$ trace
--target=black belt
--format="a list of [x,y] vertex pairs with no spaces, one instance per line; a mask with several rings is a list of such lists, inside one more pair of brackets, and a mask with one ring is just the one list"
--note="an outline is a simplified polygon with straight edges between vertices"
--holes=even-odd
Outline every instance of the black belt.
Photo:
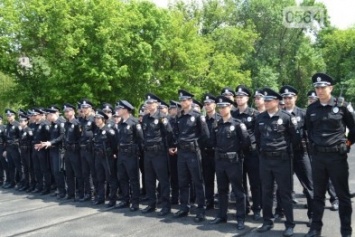
[[163,146],[161,144],[158,144],[154,145],[145,145],[144,148],[146,151],[159,151],[163,150]]
[[178,147],[179,148],[182,150],[195,151],[197,147],[196,142],[194,141],[190,142],[179,142]]
[[287,153],[286,151],[262,151],[262,155],[266,158],[271,159],[276,158],[274,159],[278,159],[284,155],[288,154]]
[[217,155],[217,160],[220,160],[225,159],[231,162],[235,162],[240,160],[240,157],[237,152],[218,152]]
[[316,151],[321,152],[330,153],[332,152],[347,153],[347,148],[345,142],[344,144],[334,145],[336,146],[325,147],[319,146],[315,146]]

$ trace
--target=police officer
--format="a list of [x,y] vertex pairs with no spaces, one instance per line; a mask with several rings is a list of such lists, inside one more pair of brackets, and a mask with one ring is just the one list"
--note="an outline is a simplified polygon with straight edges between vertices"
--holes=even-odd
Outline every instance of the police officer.
[[149,113],[143,116],[142,124],[144,139],[144,169],[146,185],[146,189],[148,197],[148,206],[142,210],[142,213],[146,213],[153,212],[156,207],[156,180],[159,180],[160,193],[162,204],[162,208],[158,215],[160,216],[164,216],[170,213],[171,206],[170,201],[170,187],[168,165],[168,147],[173,145],[173,131],[168,121],[167,117],[158,110],[159,103],[161,100],[155,94],[147,93],[145,103]]
[[257,116],[255,124],[255,136],[257,145],[260,155],[260,174],[262,187],[263,219],[263,225],[258,230],[258,232],[265,232],[273,228],[272,212],[273,200],[273,194],[274,180],[277,184],[281,199],[281,203],[285,212],[286,220],[285,224],[286,229],[283,233],[284,236],[293,236],[293,229],[295,225],[293,217],[292,194],[292,177],[293,173],[292,168],[292,145],[297,146],[300,142],[299,134],[297,128],[297,122],[296,118],[279,108],[279,101],[283,99],[280,94],[269,88],[264,88],[263,91],[266,111]]
[[256,90],[254,96],[254,102],[256,110],[260,113],[264,112],[265,110],[264,96],[261,92],[261,90]]
[[[30,154],[31,154],[28,167],[29,169],[30,177],[32,177],[30,180],[29,188],[25,191],[29,193],[35,190],[37,185],[36,175],[34,171],[33,158],[34,150],[33,141],[33,137],[32,137],[30,150]],[[36,127],[36,114],[33,109],[30,109],[26,111],[29,119],[28,124],[28,126],[32,133],[32,136],[34,136],[34,131]]]
[[115,177],[115,167],[114,157],[117,152],[117,146],[116,133],[114,129],[106,124],[106,120],[110,118],[102,110],[98,110],[95,115],[95,124],[97,128],[94,132],[93,139],[94,152],[95,160],[95,166],[97,178],[97,189],[96,196],[94,201],[94,205],[104,204],[105,198],[105,180],[110,187],[109,200],[108,207],[114,207],[116,203],[117,194],[116,193],[118,184]]
[[309,105],[318,100],[318,98],[315,91],[314,90],[310,90],[307,94],[307,99],[308,97],[307,104],[308,105]]
[[3,122],[3,118],[4,117],[0,116],[0,186],[7,186],[7,179],[5,181],[5,177],[7,178],[8,176],[8,168],[7,170],[8,165],[6,160],[4,156],[5,146],[5,126],[1,123]]
[[[141,124],[139,124],[138,119],[131,114],[134,108],[127,100],[120,100],[115,107],[118,108],[118,113],[122,120],[118,128],[117,140],[118,144],[117,169],[117,176],[121,186],[123,199],[117,206],[117,208],[127,208],[131,202],[130,211],[134,212],[139,209],[139,197],[140,193],[139,186],[139,171],[138,156],[139,146],[142,146],[143,138],[143,134]],[[131,198],[130,197],[130,188],[132,193]]]
[[[214,192],[215,184],[214,186],[215,180],[215,153],[213,140],[209,139],[204,143],[200,143],[201,147],[202,165],[203,175],[205,186],[206,210],[214,209]],[[208,93],[204,95],[203,101],[206,114],[206,121],[210,134],[215,129],[217,125],[217,121],[222,117],[216,112],[216,101],[215,103],[216,98],[211,94]]]
[[[16,180],[16,173],[17,171],[21,180],[23,177],[21,159],[19,151],[19,146],[20,128],[19,123],[15,119],[15,112],[10,109],[6,109],[5,112],[7,117],[8,123],[5,129],[5,139],[6,143],[5,150],[5,155],[8,162],[8,173],[9,175],[8,180],[8,184],[3,188],[13,188],[18,180]],[[22,187],[22,182],[18,183],[18,187]]]
[[241,230],[245,228],[244,223],[246,215],[246,197],[243,185],[243,161],[242,150],[250,146],[250,138],[245,124],[241,123],[241,121],[232,117],[231,112],[233,101],[223,96],[218,96],[216,99],[220,114],[222,118],[218,120],[217,125],[212,131],[212,135],[211,136],[215,147],[216,155],[216,169],[219,199],[219,209],[218,216],[210,223],[215,224],[226,222],[227,218],[228,202],[229,184],[231,184],[233,192],[236,198],[237,222],[237,230]]
[[251,208],[253,211],[253,219],[256,220],[260,219],[261,203],[261,189],[259,169],[259,157],[256,148],[256,143],[254,134],[255,122],[255,118],[259,113],[254,109],[248,106],[248,102],[250,97],[252,93],[246,86],[242,85],[237,85],[235,95],[236,93],[235,99],[237,106],[237,110],[234,111],[232,115],[236,118],[240,120],[247,128],[250,140],[251,141],[250,146],[243,149],[244,160],[243,169],[244,173],[243,177],[244,177],[243,181],[244,187],[247,197],[246,201],[247,207],[247,214],[250,207],[248,199],[248,189],[247,180],[246,176],[248,175],[248,180],[249,180],[252,198],[253,203]]
[[[177,160],[177,154],[175,153],[170,153],[169,151],[169,157],[170,175],[171,195],[171,204],[178,204],[179,198],[179,185],[178,181]],[[179,102],[172,100],[170,100],[169,113],[169,122],[173,130],[174,135],[175,139],[178,135],[178,125],[177,120],[179,112],[181,106]]]
[[[191,179],[195,188],[197,205],[196,216],[194,219],[195,222],[200,222],[205,220],[205,199],[202,172],[200,163],[201,157],[198,141],[203,142],[209,138],[209,132],[205,117],[203,116],[192,108],[192,99],[194,95],[184,90],[180,90],[178,91],[182,109],[181,114],[178,119],[178,138],[177,136],[178,144],[178,170],[180,194],[180,210],[174,214],[174,217],[180,217],[187,216],[189,212],[189,207],[188,203],[189,195],[189,186]],[[173,147],[169,149],[171,153],[175,153],[177,149]]]
[[54,107],[46,109],[47,115],[47,119],[50,124],[48,140],[41,142],[41,149],[48,149],[51,169],[51,171],[54,177],[58,192],[57,193],[57,198],[60,199],[64,198],[66,195],[65,183],[63,169],[64,165],[63,163],[64,161],[61,156],[63,147],[63,140],[65,131],[64,130],[64,122],[61,121],[58,116],[58,109]]
[[110,103],[104,102],[101,107],[101,109],[108,117],[107,121],[106,122],[107,126],[109,126],[109,127],[114,125],[114,122],[112,117],[113,113],[114,110],[112,105]]
[[279,91],[285,102],[285,111],[293,115],[297,120],[297,128],[300,132],[301,142],[298,147],[293,147],[293,151],[294,155],[293,160],[293,168],[304,190],[307,200],[307,204],[308,210],[307,215],[311,222],[312,217],[313,189],[313,185],[311,167],[310,158],[309,158],[307,149],[308,137],[306,132],[304,129],[305,121],[304,123],[305,115],[305,110],[300,108],[296,106],[298,91],[293,87],[288,85],[284,85]]
[[166,102],[165,103],[162,99],[159,104],[158,110],[159,108],[160,114],[161,114],[165,116],[169,115],[168,114],[168,110],[169,106]]
[[[352,235],[351,218],[352,210],[351,199],[349,189],[349,168],[347,160],[347,154],[351,146],[355,141],[355,123],[352,108],[345,105],[340,105],[337,100],[331,95],[335,81],[329,75],[322,73],[317,73],[312,76],[312,80],[319,100],[313,103],[307,108],[306,115],[306,125],[312,150],[312,165],[314,188],[314,202],[313,219],[310,230],[305,236],[310,237],[320,236],[323,224],[322,221],[325,203],[325,194],[329,178],[334,186],[337,195],[339,199],[339,213],[341,225],[341,234],[343,237]],[[350,130],[346,138],[345,131],[347,127]]]
[[43,196],[50,193],[51,180],[51,176],[50,167],[47,150],[41,147],[41,141],[48,141],[49,133],[49,123],[44,118],[45,111],[41,108],[35,108],[32,113],[35,117],[35,123],[33,131],[33,141],[32,139],[33,149],[32,154],[34,174],[35,174],[37,184],[35,190],[32,191],[35,193],[41,193]]
[[80,158],[82,167],[82,172],[84,183],[84,194],[83,198],[78,201],[82,202],[89,201],[92,197],[97,186],[97,179],[95,169],[95,163],[93,151],[93,146],[92,141],[94,132],[96,128],[94,117],[92,110],[93,105],[91,101],[87,99],[80,100],[80,106],[82,113],[81,119],[79,119],[81,127],[80,148]]
[[[66,121],[64,125],[65,130],[64,141],[65,155],[64,153],[67,182],[67,193],[66,200],[72,199],[77,200],[83,199],[84,195],[84,183],[82,174],[82,170],[80,156],[80,148],[79,144],[81,135],[80,127],[80,123],[75,117],[75,106],[68,103],[64,103],[63,109],[65,114]],[[76,177],[76,182],[74,181]]]
[[[327,191],[330,197],[329,202],[330,200],[331,205],[330,210],[334,211],[338,211],[339,207],[339,203],[338,198],[336,195],[336,193],[333,185],[331,181],[330,179],[327,187]],[[318,100],[318,98],[315,91],[313,90],[312,90],[308,92],[307,95],[308,98],[307,103],[309,105]]]
[[19,189],[19,191],[23,191],[27,190],[30,186],[31,183],[33,183],[32,179],[34,179],[34,175],[30,168],[31,160],[31,146],[33,137],[33,133],[32,131],[28,126],[28,119],[27,114],[23,113],[19,113],[19,123],[21,128],[20,131],[20,135],[19,142],[20,148],[21,160],[23,167],[23,177],[24,182],[22,188]]

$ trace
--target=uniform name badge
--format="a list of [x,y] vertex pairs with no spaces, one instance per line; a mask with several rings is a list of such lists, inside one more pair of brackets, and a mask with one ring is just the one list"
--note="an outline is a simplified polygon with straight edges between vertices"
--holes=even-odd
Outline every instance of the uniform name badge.
[[126,127],[128,131],[130,129],[130,125],[128,125]]
[[190,119],[192,123],[193,122],[195,121],[195,117],[192,116]]
[[159,119],[155,119],[154,122],[155,125],[157,125],[159,121],[157,120]]
[[230,131],[234,131],[235,130],[235,126],[233,125],[230,126]]
[[253,121],[252,120],[252,117],[248,117],[247,120],[249,122]]
[[332,111],[336,114],[337,113],[339,112],[339,108],[337,107],[333,107]]
[[277,124],[279,125],[282,125],[283,124],[283,120],[281,118],[277,120]]
[[106,130],[102,131],[103,136],[105,133],[106,135],[106,131],[104,131]]
[[300,116],[296,116],[298,117],[296,118],[299,123],[301,121],[301,117]]

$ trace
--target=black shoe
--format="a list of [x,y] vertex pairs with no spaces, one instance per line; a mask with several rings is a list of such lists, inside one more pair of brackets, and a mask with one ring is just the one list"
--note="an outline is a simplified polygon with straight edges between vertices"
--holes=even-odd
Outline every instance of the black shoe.
[[155,211],[156,207],[152,206],[148,206],[142,210],[142,213],[147,214],[145,213],[150,213]]
[[65,193],[59,193],[61,194],[57,194],[57,199],[64,199],[66,197]]
[[206,210],[213,210],[214,208],[214,203],[212,202],[208,203],[206,205]]
[[65,199],[68,200],[74,199],[74,195],[66,195]]
[[296,198],[292,198],[292,203],[294,204],[298,204],[299,202]]
[[40,189],[36,189],[38,188],[35,189],[31,192],[36,193],[40,193],[44,190]]
[[127,202],[123,202],[125,201],[118,203],[119,204],[115,207],[119,209],[125,208],[128,208],[129,207],[129,203]]
[[336,201],[332,202],[330,210],[334,211],[338,211],[339,209],[339,201],[338,200],[334,200]]
[[41,193],[41,195],[46,195],[50,193],[50,190],[48,189],[44,189]]
[[261,218],[260,212],[255,212],[253,215],[253,220],[256,221],[260,220]]
[[307,223],[306,222],[307,227],[310,227],[312,223],[312,219],[311,217]]
[[135,212],[139,210],[139,206],[136,204],[132,204],[130,208],[131,213],[132,212]]
[[198,223],[203,221],[207,219],[206,218],[204,214],[202,213],[197,214],[194,218],[194,222]]
[[33,192],[35,188],[34,187],[30,187],[25,191],[28,193]]
[[175,215],[172,215],[176,218],[185,217],[187,216],[189,212],[187,211],[180,210],[177,212],[173,214]]
[[276,219],[280,219],[284,218],[284,214],[282,213],[275,213],[274,218]]
[[262,233],[268,231],[274,227],[274,225],[272,224],[268,225],[270,224],[264,224],[256,230],[258,231],[256,232]]
[[241,230],[245,229],[244,221],[240,220],[241,221],[237,221],[237,230]]
[[2,188],[6,189],[10,189],[15,187],[15,184],[8,183]]
[[103,200],[95,200],[93,203],[93,205],[100,205],[105,203],[105,201]]
[[285,231],[283,232],[283,236],[285,237],[289,237],[293,236],[293,227],[287,227]]
[[113,200],[109,201],[109,203],[105,206],[108,208],[115,207],[116,203],[116,201],[111,201]]
[[352,234],[342,234],[342,237],[352,237]]
[[30,187],[26,185],[25,185],[23,186],[18,190],[20,191],[24,191],[28,189]]
[[216,224],[225,223],[227,222],[227,219],[225,218],[220,218],[218,217],[208,223],[212,224]]
[[159,211],[158,216],[164,216],[168,215],[171,211],[171,209],[166,207],[163,208]]
[[303,237],[319,237],[321,236],[321,232],[320,230],[310,229],[309,232]]
[[78,200],[80,202],[84,202],[92,200],[91,199],[91,195],[89,194],[85,194],[84,197],[83,197]]

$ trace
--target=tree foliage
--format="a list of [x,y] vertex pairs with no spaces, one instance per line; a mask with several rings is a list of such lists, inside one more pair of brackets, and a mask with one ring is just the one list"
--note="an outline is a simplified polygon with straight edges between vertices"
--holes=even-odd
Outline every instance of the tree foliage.
[[[291,84],[301,91],[300,105],[305,103],[304,95],[310,87],[310,76],[317,71],[327,71],[337,78],[344,79],[347,86],[347,95],[352,95],[355,90],[352,85],[355,80],[353,68],[354,62],[347,59],[354,58],[354,29],[344,31],[327,28],[312,35],[318,39],[315,46],[309,38],[305,29],[287,29],[282,23],[282,11],[284,7],[296,5],[294,0],[273,1],[269,0],[221,0],[185,1],[177,0],[167,9],[159,8],[148,1],[86,0],[69,1],[65,0],[1,0],[0,10],[0,79],[7,81],[1,89],[1,99],[0,110],[6,106],[19,107],[47,106],[51,104],[74,103],[82,98],[89,98],[96,104],[126,99],[137,105],[143,101],[145,92],[154,92],[165,100],[176,99],[178,88],[185,88],[196,94],[198,98],[207,91],[217,95],[222,87],[227,86],[234,88],[239,84],[244,84],[254,89],[266,86],[276,89],[285,84]],[[20,57],[29,57],[31,67],[20,66],[18,62]],[[315,5],[314,1],[310,0],[302,4]]]

